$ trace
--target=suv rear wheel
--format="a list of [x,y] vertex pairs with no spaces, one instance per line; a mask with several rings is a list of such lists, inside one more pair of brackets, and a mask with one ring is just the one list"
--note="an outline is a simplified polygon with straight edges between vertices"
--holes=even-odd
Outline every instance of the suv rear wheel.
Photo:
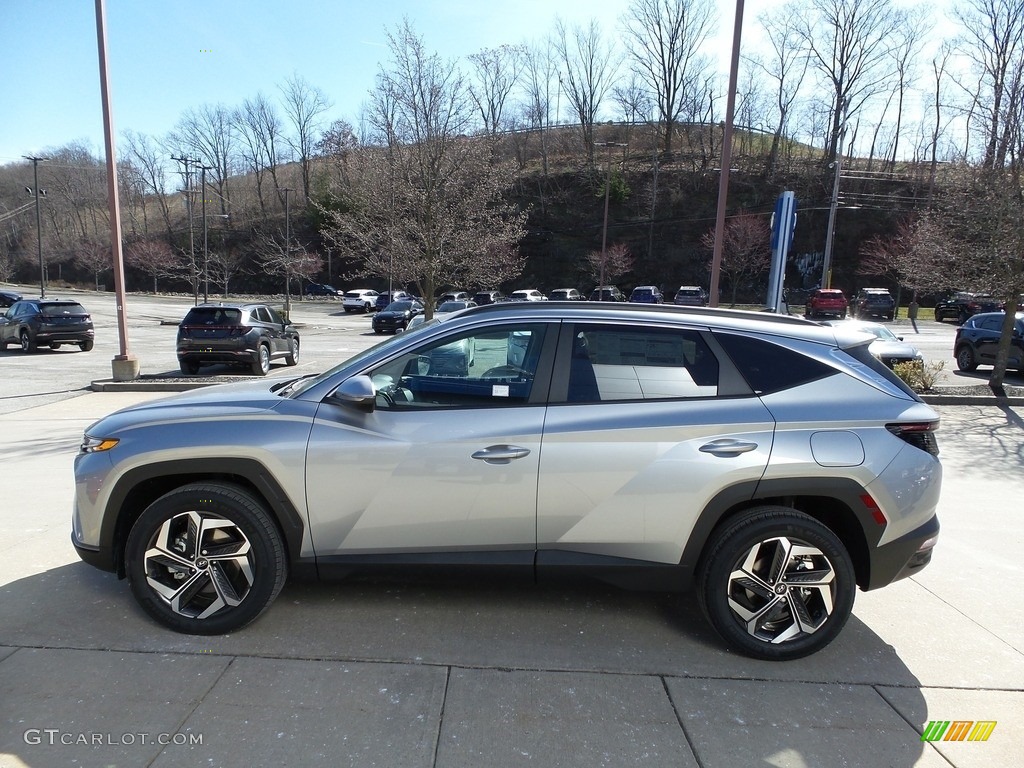
[[132,593],[146,612],[164,626],[190,634],[221,634],[235,630],[254,620],[275,598],[286,580],[287,562],[280,534],[264,507],[238,487],[216,484],[193,484],[176,489],[150,504],[132,527],[125,550],[125,566]]
[[962,345],[956,352],[955,358],[958,370],[965,372],[970,372],[976,370],[978,364],[973,350],[968,345]]
[[289,351],[285,357],[285,363],[289,366],[294,366],[298,363],[300,347],[300,343],[298,338],[292,338],[289,343]]
[[256,375],[264,376],[268,374],[270,370],[270,352],[267,344],[260,344],[257,352],[257,356],[252,365],[252,372]]
[[788,507],[766,506],[752,509],[741,518],[724,526],[710,539],[699,575],[699,600],[711,624],[725,641],[746,655],[765,660],[789,660],[809,655],[825,647],[838,635],[852,611],[856,580],[848,552],[832,531],[814,519]]

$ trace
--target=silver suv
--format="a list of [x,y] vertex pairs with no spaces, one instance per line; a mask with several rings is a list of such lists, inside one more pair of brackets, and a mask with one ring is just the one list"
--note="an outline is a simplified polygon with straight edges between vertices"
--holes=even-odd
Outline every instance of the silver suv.
[[793,659],[818,651],[837,636],[851,612],[856,587],[874,590],[927,565],[939,531],[935,512],[942,478],[935,438],[938,416],[868,352],[873,337],[779,315],[621,303],[523,302],[474,307],[395,336],[319,375],[272,383],[263,380],[196,391],[122,410],[88,427],[76,465],[73,542],[84,561],[126,577],[137,600],[158,622],[181,632],[219,635],[252,622],[273,600],[289,575],[328,578],[396,569],[499,567],[543,578],[583,572],[616,584],[664,590],[697,589],[702,610],[726,643],[755,658]]

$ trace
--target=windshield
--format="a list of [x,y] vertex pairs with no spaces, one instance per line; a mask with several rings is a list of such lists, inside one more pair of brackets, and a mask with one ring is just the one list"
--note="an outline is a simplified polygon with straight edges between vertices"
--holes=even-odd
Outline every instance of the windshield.
[[387,305],[384,311],[399,312],[403,312],[408,311],[413,308],[414,304],[412,301],[404,300],[399,301],[395,301]]

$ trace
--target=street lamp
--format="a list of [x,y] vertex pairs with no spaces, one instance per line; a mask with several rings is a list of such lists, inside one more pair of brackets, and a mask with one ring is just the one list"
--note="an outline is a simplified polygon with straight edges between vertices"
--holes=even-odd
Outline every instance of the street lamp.
[[44,260],[43,260],[40,203],[40,196],[46,196],[45,190],[40,190],[38,182],[38,166],[39,162],[45,162],[49,158],[29,156],[23,156],[28,160],[32,161],[34,173],[34,190],[28,190],[35,195],[35,204],[37,224],[37,236],[38,256],[40,272],[40,298],[46,298],[45,289],[46,281]]
[[629,144],[612,142],[601,142],[594,145],[608,147],[608,156],[606,176],[606,184],[604,205],[601,258],[600,267],[600,274],[598,290],[598,300],[603,301],[603,291],[600,289],[604,286],[605,280],[605,273],[607,234],[609,210],[611,160],[612,147],[627,147]]

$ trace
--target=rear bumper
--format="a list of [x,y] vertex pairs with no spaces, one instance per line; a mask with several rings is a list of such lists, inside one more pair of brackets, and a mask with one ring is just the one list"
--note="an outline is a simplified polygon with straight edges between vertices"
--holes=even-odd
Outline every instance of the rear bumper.
[[916,574],[924,568],[930,561],[940,528],[937,516],[933,516],[930,520],[911,532],[900,538],[878,547],[873,551],[871,559],[870,580],[865,591],[885,586],[893,582]]

